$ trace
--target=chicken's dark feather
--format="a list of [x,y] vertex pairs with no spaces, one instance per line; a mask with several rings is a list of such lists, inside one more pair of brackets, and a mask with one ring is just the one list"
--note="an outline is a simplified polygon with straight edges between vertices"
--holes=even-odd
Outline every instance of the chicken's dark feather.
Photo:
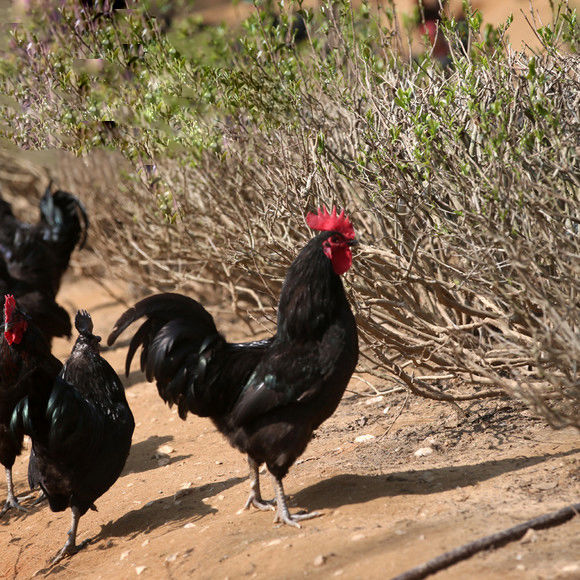
[[329,374],[337,363],[346,345],[344,331],[341,327],[331,326],[316,346],[317,359],[312,357],[313,345],[307,344],[302,348],[298,345],[293,346],[293,366],[287,365],[285,359],[287,355],[283,347],[277,352],[274,346],[269,357],[262,361],[244,387],[232,412],[232,418],[235,423],[245,424],[277,407],[283,406],[293,402],[305,402],[323,393]]

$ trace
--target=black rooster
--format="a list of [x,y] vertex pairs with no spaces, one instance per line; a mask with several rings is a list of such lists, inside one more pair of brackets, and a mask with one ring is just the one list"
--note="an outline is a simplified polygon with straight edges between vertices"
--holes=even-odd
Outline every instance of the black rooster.
[[94,502],[112,486],[120,475],[129,453],[134,426],[134,420],[126,399],[123,387],[115,371],[99,354],[100,337],[94,335],[91,317],[86,311],[78,311],[75,322],[79,335],[70,355],[58,377],[51,384],[38,384],[17,406],[12,417],[11,428],[17,437],[27,434],[31,437],[34,455],[34,476],[47,497],[52,511],[62,511],[71,506],[72,524],[66,543],[53,560],[58,563],[64,556],[76,553],[84,544],[76,545],[76,536],[79,519],[90,509],[95,509]]
[[[240,344],[229,344],[218,331],[210,314],[196,301],[181,295],[168,293],[148,297],[138,303],[118,320],[108,340],[110,346],[130,324],[142,317],[147,317],[131,341],[126,362],[127,374],[136,350],[142,344],[141,367],[149,381],[156,380],[159,394],[170,405],[177,404],[180,418],[185,419],[188,412],[209,417],[235,448],[248,455],[251,489],[245,508],[273,509],[277,505],[276,521],[299,527],[298,521],[319,515],[315,513],[290,516],[281,482],[295,460],[303,453],[315,429],[333,413],[339,403],[356,365],[358,357],[357,327],[340,278],[351,266],[355,232],[347,216],[334,210],[330,215],[325,209],[307,216],[307,222],[312,228],[324,231],[308,243],[290,267],[280,294],[277,333],[267,340]],[[276,498],[271,503],[261,499],[258,467],[265,462],[275,482]]]
[[0,514],[2,515],[11,508],[21,508],[14,494],[11,471],[16,457],[21,452],[23,434],[13,437],[10,431],[10,421],[13,411],[20,400],[28,394],[37,382],[41,384],[52,384],[63,365],[51,353],[50,345],[44,336],[17,304],[13,296],[7,295],[4,302],[2,335],[0,339],[0,462],[5,467],[8,491],[6,502]]
[[85,209],[79,200],[71,194],[60,190],[52,192],[50,183],[39,204],[41,216],[39,222],[33,225],[20,222],[14,215],[10,206],[6,201],[0,199],[0,292],[15,295],[23,309],[27,312],[49,339],[55,336],[71,336],[71,325],[68,313],[56,303],[55,299],[65,272],[68,267],[72,252],[76,246],[82,247],[86,240],[88,221]]

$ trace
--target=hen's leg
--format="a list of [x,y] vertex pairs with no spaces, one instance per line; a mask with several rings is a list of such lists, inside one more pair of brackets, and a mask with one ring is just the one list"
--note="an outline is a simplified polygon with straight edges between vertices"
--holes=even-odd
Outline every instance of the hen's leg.
[[72,515],[72,523],[71,528],[68,533],[68,538],[63,547],[52,560],[51,563],[55,564],[61,561],[66,556],[71,556],[75,554],[85,546],[90,540],[86,540],[79,545],[76,544],[76,539],[78,524],[81,514],[77,507],[71,507]]
[[276,509],[274,507],[276,500],[263,500],[261,496],[258,465],[252,458],[248,456],[250,487],[250,494],[244,506],[244,509],[248,509],[252,506],[264,511]]
[[11,469],[6,468],[7,495],[7,498],[4,506],[0,512],[0,517],[4,515],[9,509],[14,508],[24,512],[28,511],[20,505],[17,499],[14,494],[14,490]]
[[284,491],[282,481],[272,474],[276,494],[277,512],[274,521],[276,523],[282,523],[299,528],[301,527],[298,522],[304,520],[313,518],[322,515],[318,512],[314,512],[301,514],[290,515],[287,505]]

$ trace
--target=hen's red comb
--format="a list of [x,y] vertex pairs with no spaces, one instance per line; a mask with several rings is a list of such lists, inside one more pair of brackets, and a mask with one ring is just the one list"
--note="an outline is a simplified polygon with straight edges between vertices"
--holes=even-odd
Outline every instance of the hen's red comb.
[[13,313],[16,307],[15,299],[13,295],[5,295],[4,315],[4,319],[6,323],[10,321]]
[[340,233],[345,237],[349,239],[355,239],[355,231],[348,217],[343,210],[337,215],[335,206],[332,209],[332,213],[328,212],[325,207],[323,207],[318,209],[318,214],[312,213],[307,214],[306,223],[313,229],[323,231],[336,231]]

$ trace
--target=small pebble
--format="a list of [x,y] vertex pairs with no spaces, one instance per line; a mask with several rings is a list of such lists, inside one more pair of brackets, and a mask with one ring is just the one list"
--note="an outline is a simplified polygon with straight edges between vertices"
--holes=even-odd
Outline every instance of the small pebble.
[[530,528],[526,532],[522,538],[521,537],[520,543],[524,544],[529,543],[533,543],[537,542],[538,538],[538,534],[537,533],[534,529]]
[[168,445],[163,445],[157,448],[157,450],[160,455],[166,455],[174,452],[174,448],[172,446]]
[[430,447],[425,447],[417,449],[414,453],[415,457],[422,457],[430,455],[433,453],[433,449]]
[[321,554],[317,556],[316,556],[313,562],[314,566],[319,567],[325,564],[326,560],[326,556],[325,556]]
[[370,441],[376,438],[374,435],[370,434],[365,434],[367,435],[361,435],[355,438],[355,442],[358,443],[362,443]]
[[146,566],[137,566],[135,569],[135,571],[137,575],[141,575],[147,568]]

